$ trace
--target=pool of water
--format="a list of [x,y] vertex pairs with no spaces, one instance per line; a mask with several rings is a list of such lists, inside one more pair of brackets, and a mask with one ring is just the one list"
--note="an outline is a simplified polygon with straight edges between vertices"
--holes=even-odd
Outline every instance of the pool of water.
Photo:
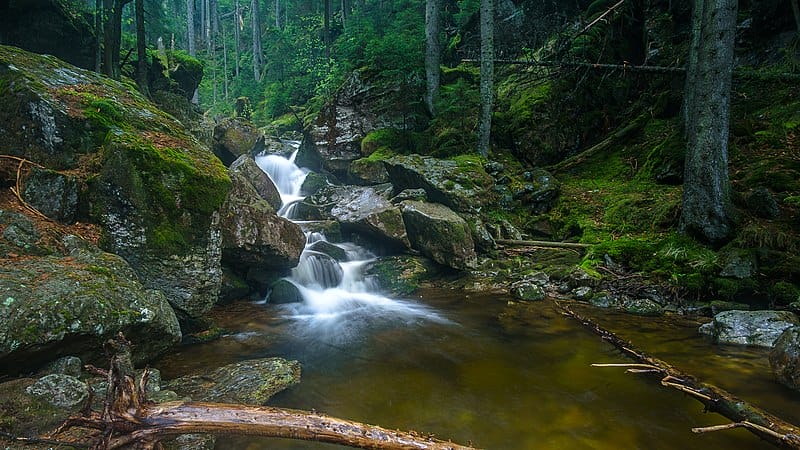
[[[697,435],[690,428],[729,422],[723,416],[703,413],[701,404],[677,391],[661,387],[656,378],[627,374],[620,368],[591,368],[592,363],[631,362],[575,321],[560,314],[550,302],[515,304],[503,296],[429,290],[407,305],[417,313],[384,311],[380,305],[359,306],[355,313],[338,317],[324,327],[285,307],[240,302],[214,310],[216,322],[233,333],[213,343],[183,347],[157,364],[166,378],[247,358],[277,356],[299,360],[304,368],[301,383],[273,397],[270,405],[310,410],[391,428],[419,431],[485,449],[511,450],[550,449],[763,449],[774,448],[742,429]],[[682,317],[644,318],[592,309],[580,310],[645,351],[790,421],[800,424],[800,394],[784,388],[770,377],[765,349],[709,345],[695,332],[699,323]],[[324,449],[341,447],[309,442],[247,437],[228,437],[218,440],[217,449]]]

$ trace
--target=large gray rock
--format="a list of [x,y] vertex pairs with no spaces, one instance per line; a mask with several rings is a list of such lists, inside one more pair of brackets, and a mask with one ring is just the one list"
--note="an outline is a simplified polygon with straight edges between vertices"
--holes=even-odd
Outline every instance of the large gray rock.
[[242,175],[255,189],[259,196],[269,204],[276,212],[282,206],[282,202],[279,191],[273,182],[269,177],[257,164],[253,156],[248,154],[239,157],[229,166],[229,172]]
[[477,264],[477,257],[469,226],[466,221],[444,205],[414,201],[402,201],[403,216],[408,232],[409,238],[413,247],[440,264],[459,269],[475,268]]
[[15,156],[26,158],[53,170],[73,170],[79,184],[86,187],[78,193],[79,210],[76,219],[101,225],[103,249],[121,256],[133,267],[146,287],[163,290],[172,305],[186,316],[196,318],[208,311],[216,300],[219,288],[221,254],[217,210],[225,199],[230,182],[223,165],[175,119],[157,108],[128,84],[111,80],[96,73],[77,68],[52,57],[31,54],[15,48],[0,46],[0,85],[13,88],[0,90],[0,146]]
[[252,122],[242,118],[238,117],[226,119],[214,127],[212,148],[214,153],[226,166],[229,166],[239,157],[246,154],[254,154],[264,150],[264,136]]
[[718,313],[712,322],[702,325],[699,330],[701,333],[709,335],[716,343],[723,343],[772,347],[783,331],[795,325],[800,325],[800,321],[797,316],[790,312],[784,311],[747,311],[733,310]]
[[31,171],[29,176],[25,179],[23,196],[29,204],[51,219],[65,223],[72,223],[76,219],[78,207],[78,184],[76,176],[66,175],[55,171],[34,167]]
[[73,376],[61,374],[51,374],[43,377],[30,386],[26,388],[26,392],[30,395],[43,399],[54,406],[60,408],[68,409],[83,404],[89,394],[89,390],[87,385]]
[[197,401],[233,403],[256,405],[265,405],[271,396],[299,382],[301,374],[301,368],[299,362],[280,358],[266,358],[241,361],[200,374],[184,376],[165,383],[164,388],[174,391],[182,396],[188,396]]
[[794,326],[785,330],[775,342],[774,347],[770,353],[769,358],[771,368],[777,379],[785,385],[793,389],[800,391],[800,326]]
[[379,80],[379,74],[362,71],[354,71],[332,98],[331,102],[323,107],[308,129],[297,156],[298,165],[317,171],[326,170],[344,179],[351,162],[362,157],[361,140],[371,131],[383,128],[406,129],[414,127],[414,118],[426,117],[421,104],[417,105],[421,114],[410,114],[397,106],[408,103],[408,98],[420,98],[403,91],[402,85],[394,78]]
[[241,272],[246,272],[249,268],[288,269],[297,265],[306,241],[305,236],[300,226],[277,215],[272,207],[260,197],[252,185],[242,174],[231,171],[232,189],[221,211],[222,219],[222,227],[223,259],[225,263]]
[[421,188],[425,190],[429,201],[443,204],[458,212],[478,212],[484,206],[494,202],[495,196],[492,190],[493,180],[484,170],[480,163],[471,159],[455,160],[445,160],[417,155],[403,156],[398,155],[384,161],[391,182],[397,191],[408,189]]
[[337,220],[345,230],[366,235],[392,245],[406,248],[410,247],[405,225],[400,208],[390,202],[388,198],[391,194],[391,186],[387,185],[377,186],[328,186],[305,200],[299,211],[303,218],[315,220]]
[[25,370],[63,355],[76,355],[89,362],[98,363],[106,359],[101,345],[109,337],[121,331],[137,345],[134,355],[137,362],[149,361],[180,340],[181,332],[175,315],[162,292],[148,289],[139,282],[134,272],[125,260],[118,256],[101,251],[71,236],[65,242],[71,253],[67,257],[51,256],[19,260],[13,265],[0,265],[0,318],[0,366],[9,369]]

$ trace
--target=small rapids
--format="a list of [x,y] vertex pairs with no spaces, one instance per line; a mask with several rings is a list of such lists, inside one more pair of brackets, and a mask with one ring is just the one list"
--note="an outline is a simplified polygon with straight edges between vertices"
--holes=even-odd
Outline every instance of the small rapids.
[[[295,323],[295,335],[335,343],[342,343],[358,339],[366,330],[390,324],[408,325],[425,321],[444,323],[450,322],[431,308],[411,301],[394,299],[382,295],[376,283],[364,274],[365,267],[377,257],[370,251],[351,242],[335,243],[329,242],[323,233],[309,231],[306,226],[312,222],[295,221],[304,229],[306,236],[306,245],[299,262],[286,279],[295,285],[303,298],[303,302],[280,305],[286,317]],[[282,205],[278,214],[292,221],[295,203],[305,199],[300,190],[308,172],[294,164],[297,150],[288,159],[274,154],[255,157],[257,164],[272,180],[281,195]],[[339,260],[319,250],[319,243],[335,246],[342,250],[345,257]]]

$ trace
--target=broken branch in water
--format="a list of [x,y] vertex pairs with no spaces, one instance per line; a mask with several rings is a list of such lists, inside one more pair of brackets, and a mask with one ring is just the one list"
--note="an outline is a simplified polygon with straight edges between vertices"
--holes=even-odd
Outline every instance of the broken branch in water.
[[93,436],[93,448],[106,450],[126,448],[155,448],[163,440],[182,434],[200,433],[223,434],[238,434],[298,439],[338,444],[356,448],[383,450],[474,450],[473,448],[439,440],[413,432],[394,431],[379,427],[305,411],[280,408],[197,402],[173,402],[157,404],[145,400],[145,389],[147,382],[147,369],[138,383],[134,381],[129,342],[120,334],[117,338],[108,342],[106,347],[112,351],[110,368],[107,372],[109,387],[103,412],[88,410],[67,420],[53,435],[58,435],[73,427],[87,428],[96,431]]
[[[580,315],[563,303],[555,302],[564,314],[577,320],[627,356],[639,362],[643,366],[647,366],[647,372],[656,373],[661,377],[661,385],[679,390],[703,403],[707,411],[715,412],[735,422],[732,424],[714,427],[692,429],[698,433],[740,427],[745,428],[767,441],[781,448],[800,450],[800,428],[788,422],[738,398],[719,387],[698,381],[694,376],[685,373],[662,360],[650,356],[639,350],[630,343],[623,340],[613,333],[603,328],[592,320]],[[642,368],[635,364],[604,364],[594,366],[609,367],[627,367]]]

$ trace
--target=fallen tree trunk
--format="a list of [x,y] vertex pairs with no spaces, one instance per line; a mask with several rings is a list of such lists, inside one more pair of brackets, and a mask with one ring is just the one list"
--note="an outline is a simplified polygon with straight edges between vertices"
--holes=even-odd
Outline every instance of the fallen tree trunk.
[[[358,448],[380,450],[474,450],[473,448],[439,440],[413,432],[393,431],[380,427],[299,410],[231,404],[191,402],[173,402],[157,404],[144,400],[149,373],[146,369],[138,383],[134,381],[133,368],[130,358],[130,342],[120,335],[106,344],[112,352],[110,370],[91,369],[106,376],[109,384],[103,412],[86,409],[80,414],[69,418],[53,435],[58,436],[70,428],[79,427],[97,431],[89,437],[91,447],[98,450],[127,449],[158,449],[161,441],[182,434],[202,433],[250,435],[307,440],[338,444]],[[86,446],[82,441],[78,446]],[[61,443],[72,444],[66,440]]]
[[740,427],[747,429],[761,438],[781,448],[800,450],[800,428],[777,417],[739,398],[716,386],[698,381],[694,376],[687,374],[659,359],[649,356],[591,320],[580,315],[564,304],[555,302],[564,314],[577,320],[627,356],[635,360],[637,364],[596,364],[595,367],[625,367],[629,373],[646,373],[659,375],[662,385],[681,391],[704,404],[706,410],[717,413],[733,421],[733,423],[713,427],[693,428],[692,432],[701,433]]
[[643,127],[649,121],[649,114],[642,114],[635,119],[630,123],[624,127],[620,128],[600,142],[585,150],[580,153],[575,155],[549,167],[547,169],[553,172],[561,171],[582,163],[592,156],[601,152],[610,147],[618,141],[624,138]]
[[533,246],[553,248],[583,249],[589,248],[591,244],[576,243],[532,240],[518,240],[496,239],[495,242],[501,245],[524,246]]

